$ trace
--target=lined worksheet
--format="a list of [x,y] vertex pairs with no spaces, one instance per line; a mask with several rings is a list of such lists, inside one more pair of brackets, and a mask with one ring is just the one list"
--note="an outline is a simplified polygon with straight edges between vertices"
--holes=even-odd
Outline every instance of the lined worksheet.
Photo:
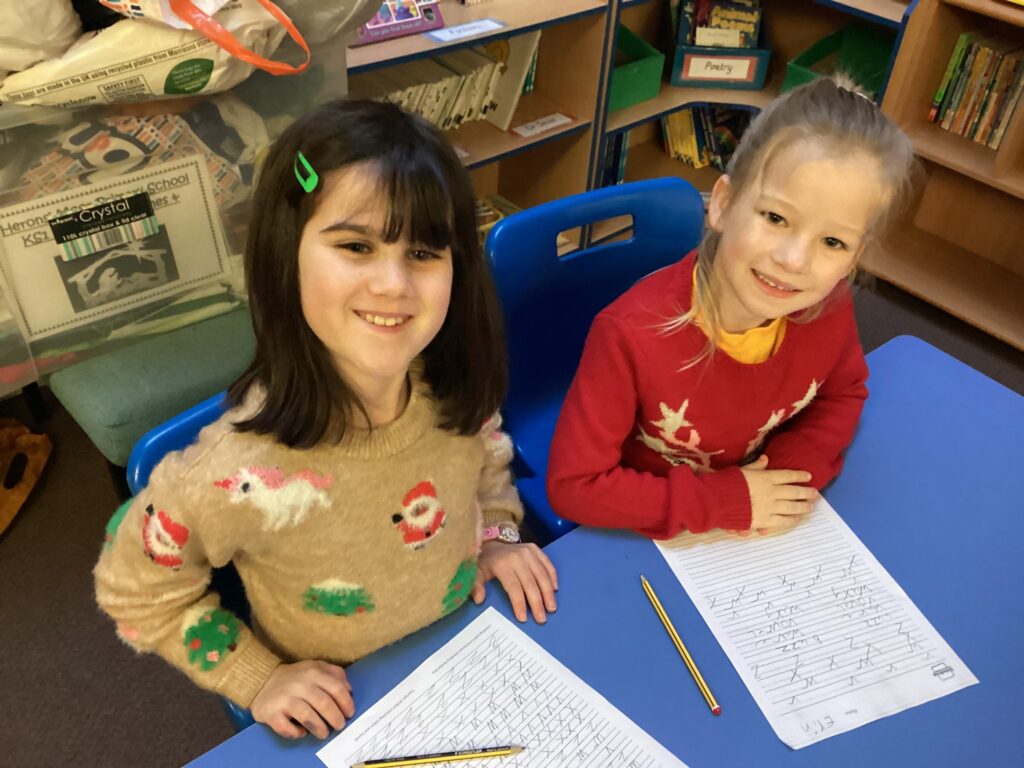
[[658,546],[781,740],[792,748],[800,748],[979,682],[892,578],[823,498],[799,527],[778,536],[740,538],[718,530],[696,535],[685,533]]
[[494,609],[490,607],[316,754],[330,768],[345,768],[365,760],[501,746],[524,746],[525,752],[488,761],[498,768],[685,768],[684,764]]

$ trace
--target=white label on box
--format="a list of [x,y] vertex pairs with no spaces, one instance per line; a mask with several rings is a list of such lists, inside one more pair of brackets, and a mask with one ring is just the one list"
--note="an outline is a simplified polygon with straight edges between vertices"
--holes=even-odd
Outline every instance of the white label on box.
[[740,47],[741,43],[741,32],[737,29],[725,29],[705,27],[697,27],[695,31],[695,44],[699,46],[722,47]]
[[559,126],[571,123],[572,119],[559,113],[555,113],[510,129],[515,133],[524,138],[529,138]]
[[[215,203],[214,189],[204,158],[197,155],[40,198],[0,210],[0,273],[9,302],[27,341],[32,342],[162,298],[167,298],[223,277],[228,272],[228,253]],[[93,211],[98,203],[126,198],[146,192],[159,226],[156,232],[130,242],[118,243],[68,262],[61,258],[62,248],[55,240],[49,221],[79,211]]]
[[683,73],[684,77],[695,79],[708,79],[728,81],[750,81],[751,66],[755,60],[749,57],[730,58],[714,56],[701,56],[694,55],[686,57]]
[[433,39],[438,42],[446,43],[482,34],[500,29],[507,25],[503,22],[489,18],[424,33],[424,35]]
[[470,153],[461,147],[457,145],[453,145],[453,148],[457,156],[460,160],[465,161],[470,155]]

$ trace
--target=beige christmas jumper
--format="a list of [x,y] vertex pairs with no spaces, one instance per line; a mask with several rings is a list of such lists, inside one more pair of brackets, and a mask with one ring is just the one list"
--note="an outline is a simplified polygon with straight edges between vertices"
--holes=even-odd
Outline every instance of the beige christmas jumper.
[[[194,446],[168,455],[154,470],[148,486],[112,518],[95,575],[98,604],[115,620],[119,636],[137,650],[158,653],[201,685],[247,707],[281,661],[316,659],[348,664],[435,621],[464,603],[474,582],[482,526],[522,518],[522,508],[510,475],[511,445],[496,414],[476,436],[461,436],[437,427],[438,409],[425,382],[415,383],[406,410],[394,423],[371,430],[352,430],[339,445],[326,442],[307,450],[286,448],[271,436],[237,432],[232,426],[251,407],[245,403],[203,430]],[[220,606],[218,594],[209,591],[210,569],[233,561],[242,579],[252,612],[252,629]]]

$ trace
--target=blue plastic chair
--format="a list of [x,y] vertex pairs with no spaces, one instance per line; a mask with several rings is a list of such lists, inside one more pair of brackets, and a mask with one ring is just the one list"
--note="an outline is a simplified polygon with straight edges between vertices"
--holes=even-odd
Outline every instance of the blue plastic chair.
[[[138,494],[147,484],[152,471],[164,456],[173,451],[183,449],[195,441],[202,428],[216,421],[225,411],[225,393],[221,392],[194,406],[145,433],[134,446],[129,457],[127,471],[129,488],[133,496]],[[248,607],[239,577],[232,565],[228,567],[214,570],[210,588],[222,595],[222,604],[249,620]],[[255,723],[251,712],[238,706],[226,698],[219,697],[236,733]]]
[[[510,387],[503,414],[517,453],[514,464],[517,486],[525,506],[528,526],[545,544],[577,526],[557,515],[546,500],[545,483],[549,449],[560,408],[578,364],[589,327],[596,314],[645,275],[679,260],[699,243],[703,231],[704,213],[702,197],[692,185],[678,178],[660,178],[599,189],[537,206],[501,220],[492,228],[485,245],[504,311],[510,358]],[[558,234],[577,227],[627,215],[633,216],[633,233],[628,239],[600,244],[559,257],[556,240]]]

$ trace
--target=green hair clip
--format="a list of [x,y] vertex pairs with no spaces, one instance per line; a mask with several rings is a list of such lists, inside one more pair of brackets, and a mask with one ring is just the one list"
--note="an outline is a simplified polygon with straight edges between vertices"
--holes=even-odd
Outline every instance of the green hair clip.
[[[306,193],[310,193],[314,191],[318,184],[319,178],[318,174],[310,164],[301,151],[297,151],[297,155],[294,165],[294,169],[295,175],[300,185]],[[305,174],[300,170],[299,165],[300,161],[305,170]]]

